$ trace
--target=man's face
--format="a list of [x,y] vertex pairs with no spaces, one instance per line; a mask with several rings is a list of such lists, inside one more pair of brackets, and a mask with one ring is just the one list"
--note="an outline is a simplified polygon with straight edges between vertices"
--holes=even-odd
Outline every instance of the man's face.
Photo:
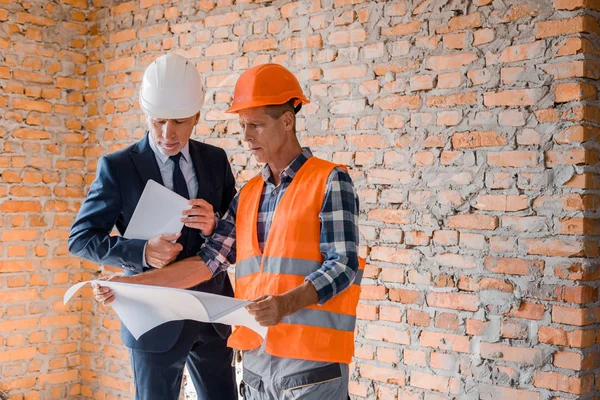
[[244,139],[248,144],[251,151],[256,158],[258,162],[268,163],[277,158],[277,155],[283,147],[288,139],[286,133],[282,117],[275,119],[266,113],[265,107],[256,107],[239,111],[239,122],[244,135]]
[[164,154],[170,156],[178,154],[185,146],[188,142],[194,127],[199,122],[200,112],[195,115],[187,118],[179,119],[157,119],[146,115],[146,118],[150,134],[160,150]]

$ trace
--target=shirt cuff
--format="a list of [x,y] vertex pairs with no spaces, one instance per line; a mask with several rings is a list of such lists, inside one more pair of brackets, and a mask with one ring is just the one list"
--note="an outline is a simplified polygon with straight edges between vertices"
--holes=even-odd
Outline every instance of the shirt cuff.
[[214,277],[223,270],[221,263],[216,260],[214,256],[207,247],[203,245],[201,249],[197,254],[204,262]]
[[305,282],[308,281],[312,283],[316,290],[319,298],[317,305],[323,305],[330,299],[334,296],[334,287],[330,277],[322,271],[318,270],[312,273],[305,278]]

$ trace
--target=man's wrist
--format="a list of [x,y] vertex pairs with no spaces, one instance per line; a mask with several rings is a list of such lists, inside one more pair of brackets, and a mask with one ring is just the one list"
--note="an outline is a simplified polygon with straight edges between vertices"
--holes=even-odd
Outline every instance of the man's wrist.
[[307,281],[296,288],[281,295],[280,297],[283,314],[285,316],[293,314],[301,309],[318,302],[318,294],[312,282]]

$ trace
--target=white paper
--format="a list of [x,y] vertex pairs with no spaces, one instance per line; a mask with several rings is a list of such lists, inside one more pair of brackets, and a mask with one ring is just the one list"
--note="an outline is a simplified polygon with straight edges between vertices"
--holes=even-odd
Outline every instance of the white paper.
[[140,199],[136,207],[126,230],[123,236],[129,239],[140,239],[147,240],[155,236],[162,234],[170,234],[179,233],[182,229],[184,224],[181,221],[183,211],[191,208],[187,199],[161,185],[153,180],[148,180]]
[[142,285],[96,280],[78,283],[69,288],[65,294],[63,300],[65,305],[81,287],[88,283],[96,283],[110,288],[115,295],[115,300],[110,304],[122,322],[137,340],[148,331],[166,322],[187,319],[203,322],[218,323],[249,327],[265,339],[268,327],[260,326],[244,307],[252,302],[214,294],[155,286]]

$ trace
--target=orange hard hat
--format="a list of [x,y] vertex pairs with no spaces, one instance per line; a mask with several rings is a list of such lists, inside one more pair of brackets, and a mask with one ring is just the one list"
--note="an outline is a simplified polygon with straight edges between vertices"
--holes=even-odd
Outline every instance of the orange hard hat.
[[225,112],[230,113],[237,113],[241,110],[260,106],[284,104],[295,98],[294,106],[297,114],[302,105],[310,102],[304,95],[297,79],[292,73],[282,66],[277,64],[263,64],[251,68],[245,71],[239,78],[235,86],[233,102],[232,106]]

